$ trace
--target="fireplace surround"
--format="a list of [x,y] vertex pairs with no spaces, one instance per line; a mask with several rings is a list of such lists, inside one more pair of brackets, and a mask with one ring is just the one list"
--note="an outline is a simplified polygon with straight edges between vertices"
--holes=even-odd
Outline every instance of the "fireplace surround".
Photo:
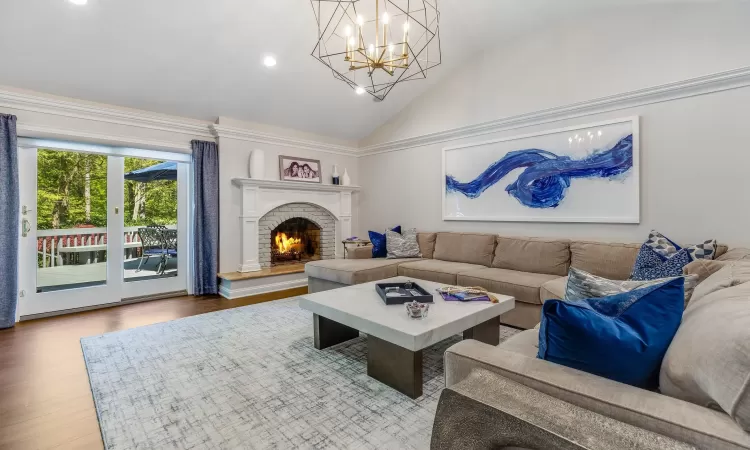
[[239,188],[239,216],[241,231],[238,238],[240,249],[240,258],[238,272],[256,272],[271,267],[271,232],[283,222],[295,218],[307,219],[320,228],[320,259],[342,258],[344,250],[340,240],[352,234],[352,194],[360,190],[359,186],[345,186],[318,184],[304,184],[286,181],[235,178],[231,182]]

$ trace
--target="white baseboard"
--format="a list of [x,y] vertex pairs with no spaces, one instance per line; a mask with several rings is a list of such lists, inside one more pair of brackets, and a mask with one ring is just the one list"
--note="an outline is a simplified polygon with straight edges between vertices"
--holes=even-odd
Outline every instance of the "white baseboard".
[[223,281],[219,288],[219,292],[222,297],[229,299],[235,299],[272,292],[280,291],[305,286],[308,284],[306,275],[303,273],[303,277],[295,279],[279,281],[273,281],[275,277],[271,277],[253,281],[259,281],[264,284],[250,285],[246,285],[240,282],[236,282],[232,283]]

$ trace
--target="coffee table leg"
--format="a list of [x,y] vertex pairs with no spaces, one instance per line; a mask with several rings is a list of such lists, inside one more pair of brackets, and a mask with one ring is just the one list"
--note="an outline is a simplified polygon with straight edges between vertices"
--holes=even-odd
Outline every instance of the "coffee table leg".
[[329,347],[359,337],[359,331],[355,329],[318,315],[314,313],[314,344],[316,349],[321,350]]
[[499,317],[495,317],[463,332],[463,339],[473,339],[491,345],[496,346],[500,344],[499,329]]
[[389,386],[414,399],[422,396],[422,351],[412,351],[373,336],[368,335],[368,361],[367,372],[369,376]]

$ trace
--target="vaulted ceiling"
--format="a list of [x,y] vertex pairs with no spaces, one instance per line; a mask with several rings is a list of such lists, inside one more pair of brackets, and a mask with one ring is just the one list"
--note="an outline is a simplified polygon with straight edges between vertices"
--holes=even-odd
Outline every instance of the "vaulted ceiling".
[[[318,33],[309,0],[89,0],[85,6],[75,6],[67,0],[3,0],[0,9],[0,84],[92,101],[212,121],[220,115],[344,139],[362,139],[460,64],[469,63],[471,56],[483,50],[495,48],[515,37],[562,20],[581,19],[609,8],[667,2],[669,0],[440,0],[443,65],[430,72],[428,80],[411,82],[395,88],[384,102],[378,104],[366,96],[358,96],[342,82],[335,80],[326,68],[310,56]],[[276,55],[279,64],[270,70],[260,63],[267,52]]]

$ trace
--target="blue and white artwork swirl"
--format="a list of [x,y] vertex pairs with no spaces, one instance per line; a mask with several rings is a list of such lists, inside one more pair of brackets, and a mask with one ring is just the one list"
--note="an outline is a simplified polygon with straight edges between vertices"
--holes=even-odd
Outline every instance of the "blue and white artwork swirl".
[[474,180],[463,183],[450,175],[446,175],[446,193],[454,192],[462,194],[469,198],[478,198],[485,191],[499,182],[515,169],[526,167],[517,179],[506,186],[505,191],[523,205],[532,208],[556,208],[568,194],[573,178],[613,178],[629,172],[633,165],[633,135],[629,134],[621,139],[609,149],[598,150],[587,156],[580,159],[575,159],[568,156],[559,156],[551,152],[539,149],[528,149],[509,152],[502,158],[492,164]]

